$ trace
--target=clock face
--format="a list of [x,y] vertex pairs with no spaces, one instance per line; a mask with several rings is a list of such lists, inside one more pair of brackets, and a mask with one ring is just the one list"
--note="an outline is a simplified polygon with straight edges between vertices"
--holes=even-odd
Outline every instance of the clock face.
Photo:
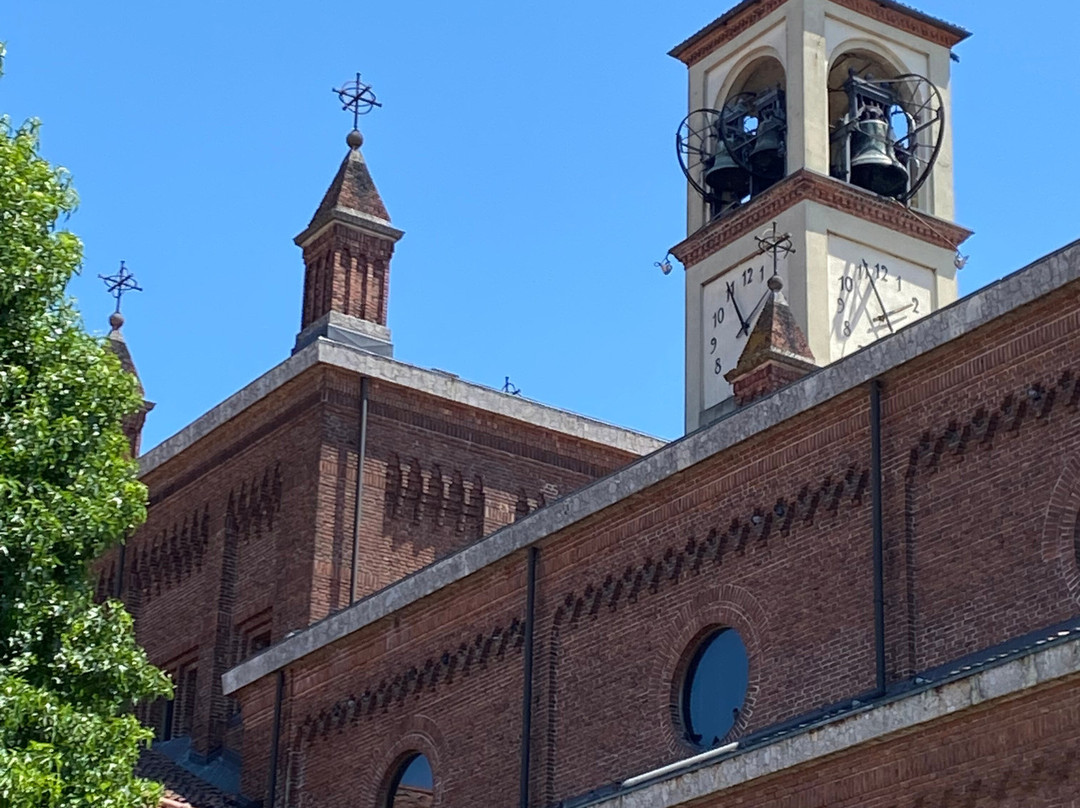
[[[702,352],[703,406],[707,409],[731,397],[733,388],[723,376],[734,368],[745,347],[750,328],[755,320],[768,292],[767,282],[774,273],[771,256],[761,256],[734,267],[703,286],[702,339]],[[776,274],[787,284],[785,262],[781,261]]]
[[932,270],[846,239],[830,237],[828,276],[829,292],[833,307],[830,335],[831,360],[836,361],[925,316],[933,310],[935,277]]

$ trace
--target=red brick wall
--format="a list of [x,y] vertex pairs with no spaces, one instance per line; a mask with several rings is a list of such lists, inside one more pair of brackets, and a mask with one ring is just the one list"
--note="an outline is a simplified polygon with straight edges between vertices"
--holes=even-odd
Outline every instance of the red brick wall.
[[715,797],[692,803],[696,807],[737,805],[766,808],[802,808],[807,805],[840,808],[992,808],[1000,806],[1036,806],[1040,808],[1073,808],[1080,790],[1080,691],[1075,680],[1050,686],[1003,703],[991,703],[951,719],[943,719],[898,738],[831,757],[819,763],[731,789]]
[[[369,389],[368,424],[357,596],[365,596],[414,571],[457,550],[534,509],[634,460],[630,453],[552,433],[524,423],[386,383],[372,382]],[[326,390],[320,465],[316,590],[310,618],[316,620],[347,605],[351,567],[356,458],[359,424],[359,377],[326,368],[323,383]]]
[[[750,694],[734,734],[745,734],[872,691],[875,686],[868,390],[860,388],[752,438],[541,543],[537,613],[532,792],[534,805],[553,803],[692,754],[672,718],[672,701],[693,640],[711,626],[732,625],[741,632],[751,657]],[[1068,288],[885,375],[883,423],[887,680],[892,682],[1076,614],[1080,585],[1075,533],[1080,498],[1080,311],[1076,288]],[[426,666],[463,646],[482,648],[495,631],[525,617],[523,551],[299,662],[290,669],[291,803],[370,804],[406,746],[430,754],[441,805],[492,804],[492,795],[514,795],[517,785],[520,720],[521,654],[516,650],[445,683],[446,668]],[[992,711],[971,742],[951,738],[939,768],[949,776],[986,744],[1020,759],[1007,733],[989,738],[1014,718]],[[1060,731],[1055,718],[1015,715],[1017,732]],[[883,799],[897,799],[886,774],[867,775]],[[919,767],[913,750],[888,765]],[[265,782],[265,772],[247,771],[253,782]]]
[[[124,597],[136,618],[137,635],[154,662],[172,672],[184,697],[173,708],[193,712],[192,720],[173,723],[176,733],[193,735],[197,751],[205,755],[240,738],[236,704],[220,695],[220,675],[256,650],[349,604],[359,418],[359,376],[323,367],[313,368],[145,476],[151,503],[148,521],[127,544]],[[624,464],[633,456],[384,383],[371,383],[358,598],[368,594],[512,521],[515,517]],[[113,550],[96,564],[101,596],[113,593],[120,552]],[[141,710],[148,722],[159,726],[164,705]],[[196,670],[196,696],[189,697],[182,680]],[[400,472],[388,482],[387,467],[396,461]]]
[[[235,702],[220,695],[220,674],[250,654],[270,631],[272,640],[280,639],[287,631],[307,625],[308,583],[311,579],[311,557],[291,548],[295,535],[310,535],[315,509],[304,469],[314,469],[318,440],[318,398],[298,396],[299,386],[281,391],[145,476],[151,498],[148,520],[126,544],[124,599],[136,619],[136,634],[154,663],[173,673],[177,694],[174,712],[181,709],[181,695],[186,699],[184,678],[193,668],[197,674],[194,704],[182,706],[193,713],[191,725],[173,723],[176,734],[191,734],[196,751],[206,755],[221,746],[228,727],[237,723]],[[111,570],[120,559],[115,548],[98,564]],[[148,718],[157,725],[161,708],[143,708]]]

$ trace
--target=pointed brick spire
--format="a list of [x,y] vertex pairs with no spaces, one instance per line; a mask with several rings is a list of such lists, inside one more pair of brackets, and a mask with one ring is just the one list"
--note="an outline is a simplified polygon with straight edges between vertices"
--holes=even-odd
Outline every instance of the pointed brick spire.
[[347,139],[350,150],[342,162],[340,167],[310,223],[309,228],[316,227],[332,218],[334,211],[338,211],[372,217],[389,226],[390,217],[371,177],[360,150],[363,140],[359,131],[354,130]]
[[768,281],[769,291],[759,314],[748,335],[746,345],[735,367],[724,376],[732,384],[736,405],[742,406],[767,395],[803,377],[817,367],[805,336],[799,327],[782,292],[782,281],[775,275]]
[[107,337],[109,347],[118,358],[124,371],[128,372],[134,376],[138,385],[139,394],[143,399],[143,405],[137,412],[127,417],[123,423],[123,430],[129,441],[132,457],[138,457],[141,445],[141,434],[145,421],[147,413],[154,408],[155,404],[145,399],[145,392],[131,356],[130,351],[121,332],[121,328],[124,322],[123,316],[118,312],[114,312],[109,319],[111,330]]
[[385,355],[391,355],[390,333],[387,326],[390,260],[396,243],[404,233],[393,227],[360,151],[363,139],[359,131],[353,130],[347,138],[349,150],[309,225],[294,241],[302,248],[305,267],[304,295],[301,328],[294,352],[321,336]]

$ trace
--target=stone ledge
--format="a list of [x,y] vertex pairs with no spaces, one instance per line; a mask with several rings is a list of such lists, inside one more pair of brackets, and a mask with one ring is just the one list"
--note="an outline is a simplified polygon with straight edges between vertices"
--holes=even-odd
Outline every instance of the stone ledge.
[[316,364],[323,363],[455,402],[470,406],[584,440],[605,445],[637,455],[653,452],[665,445],[665,441],[637,432],[463,380],[443,372],[421,368],[350,346],[319,338],[139,458],[140,474],[146,475]]
[[[824,403],[1066,285],[1080,279],[1080,241],[1077,241],[836,363],[828,365],[792,385],[724,417],[486,537],[282,641],[223,674],[224,693],[229,694],[388,615],[659,482],[784,421]],[[358,362],[359,352],[353,352],[353,360]]]
[[754,231],[776,218],[782,212],[803,201],[814,201],[833,209],[891,229],[938,247],[955,250],[972,235],[972,231],[955,224],[924,213],[912,211],[899,203],[837,179],[800,168],[742,207],[721,218],[707,224],[671,248],[671,252],[686,268],[690,268],[741,236]]
[[1026,690],[1080,673],[1080,639],[1036,651],[999,666],[878,705],[870,706],[852,715],[836,719],[816,728],[745,751],[716,752],[720,760],[698,763],[705,755],[624,781],[627,790],[620,794],[580,803],[591,808],[671,808],[859,746],[975,707],[987,702],[1017,696]]

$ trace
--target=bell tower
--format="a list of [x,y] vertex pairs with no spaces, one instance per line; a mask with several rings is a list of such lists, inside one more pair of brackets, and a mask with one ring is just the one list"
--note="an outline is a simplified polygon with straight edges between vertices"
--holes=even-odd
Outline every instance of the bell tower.
[[[671,250],[686,268],[686,431],[707,424],[737,406],[728,376],[736,364],[769,293],[769,277],[779,275],[793,315],[818,366],[836,361],[956,300],[960,244],[972,234],[954,223],[950,87],[951,48],[970,34],[892,0],[745,0],[671,51],[689,70],[689,113],[677,131],[678,158],[687,180],[687,238]],[[778,265],[761,254],[761,236],[774,225],[791,240],[793,250]]]

